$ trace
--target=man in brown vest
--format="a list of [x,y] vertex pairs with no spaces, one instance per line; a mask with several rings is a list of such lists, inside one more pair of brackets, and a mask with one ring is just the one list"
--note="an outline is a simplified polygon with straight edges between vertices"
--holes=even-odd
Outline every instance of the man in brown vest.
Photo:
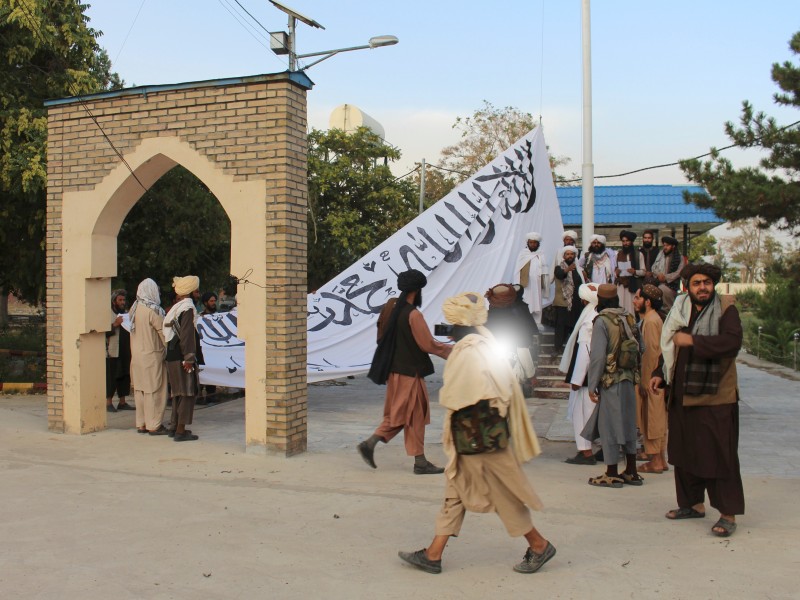
[[704,499],[707,491],[710,505],[720,511],[720,518],[711,529],[713,534],[722,537],[730,536],[736,529],[735,515],[744,514],[745,505],[738,453],[739,417],[738,404],[739,396],[735,361],[742,344],[743,333],[739,313],[729,297],[719,297],[714,290],[722,274],[718,267],[708,264],[685,266],[680,274],[688,286],[688,294],[677,298],[665,321],[661,340],[663,364],[654,371],[649,385],[654,391],[666,383],[669,387],[668,425],[669,429],[668,458],[674,468],[678,507],[665,514],[670,520],[705,517]]
[[403,430],[407,454],[415,458],[413,473],[418,474],[439,474],[445,470],[427,461],[424,452],[425,426],[430,423],[429,399],[424,377],[435,372],[429,353],[447,359],[452,346],[435,341],[422,314],[418,309],[422,301],[421,289],[427,284],[427,279],[420,271],[412,269],[398,275],[397,286],[401,293],[397,299],[392,299],[383,307],[378,320],[378,342],[385,336],[395,336],[388,378],[383,421],[370,437],[358,444],[357,449],[365,462],[373,468],[377,468],[374,459],[374,449],[378,441],[387,443]]

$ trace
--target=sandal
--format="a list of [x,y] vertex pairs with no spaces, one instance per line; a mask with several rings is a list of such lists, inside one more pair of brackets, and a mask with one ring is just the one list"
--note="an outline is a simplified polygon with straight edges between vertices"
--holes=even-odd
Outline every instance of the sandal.
[[623,472],[619,476],[623,481],[624,484],[636,486],[642,486],[644,483],[644,479],[638,473],[630,474]]
[[678,520],[696,518],[705,518],[705,512],[700,512],[690,507],[688,508],[679,508],[668,511],[665,516],[667,519],[674,520]]
[[[729,537],[736,531],[737,525],[735,521],[731,521],[727,519],[721,518],[713,525],[711,530],[713,534],[719,537]],[[716,531],[717,528],[721,529],[723,531]]]
[[637,471],[641,473],[656,474],[660,474],[665,473],[666,469],[654,467],[651,462],[647,462],[637,467]]
[[148,431],[146,427],[141,427],[143,428],[137,428],[137,433],[144,434],[148,433]]
[[610,476],[607,474],[600,475],[602,476],[589,478],[588,483],[590,485],[599,487],[618,488],[623,488],[623,479],[618,476]]

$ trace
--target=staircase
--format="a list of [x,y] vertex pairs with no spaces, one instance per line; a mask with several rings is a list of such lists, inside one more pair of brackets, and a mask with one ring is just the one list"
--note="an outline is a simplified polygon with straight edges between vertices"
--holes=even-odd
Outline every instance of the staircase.
[[533,399],[554,399],[568,401],[570,387],[564,383],[565,375],[557,369],[562,356],[554,354],[554,335],[552,331],[542,333],[540,337],[540,350],[536,373],[537,385],[533,391]]

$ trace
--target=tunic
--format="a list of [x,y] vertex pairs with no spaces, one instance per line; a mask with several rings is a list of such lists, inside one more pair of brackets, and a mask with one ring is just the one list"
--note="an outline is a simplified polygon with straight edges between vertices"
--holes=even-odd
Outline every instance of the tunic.
[[638,426],[643,435],[646,454],[657,454],[664,449],[663,442],[667,432],[666,404],[663,389],[654,394],[649,388],[649,383],[651,375],[658,365],[661,354],[660,341],[663,323],[660,317],[656,311],[652,310],[643,315],[641,326],[644,349],[641,364],[641,374],[638,398]]
[[164,317],[158,314],[145,304],[140,303],[134,315],[135,325],[130,334],[131,360],[131,373],[135,389],[134,393],[136,412],[136,424],[138,428],[145,427],[150,431],[157,431],[162,424],[167,392],[167,373],[165,367],[165,347],[162,328]]
[[519,253],[517,260],[514,275],[514,284],[522,284],[524,288],[523,299],[528,306],[532,314],[540,314],[544,304],[549,294],[549,275],[545,259],[539,250],[532,252],[526,248]]

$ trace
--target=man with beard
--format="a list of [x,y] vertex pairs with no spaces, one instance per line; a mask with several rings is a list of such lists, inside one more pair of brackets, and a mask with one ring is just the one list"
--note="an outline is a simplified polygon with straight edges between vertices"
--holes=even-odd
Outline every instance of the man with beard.
[[213,292],[206,292],[202,294],[201,299],[203,309],[201,313],[200,312],[201,316],[211,315],[217,312],[217,294]]
[[661,355],[661,348],[660,344],[663,322],[659,312],[662,302],[662,291],[652,284],[646,284],[634,295],[634,304],[640,316],[641,337],[644,350],[641,361],[641,375],[637,398],[637,423],[643,439],[644,452],[648,457],[648,462],[639,466],[639,472],[660,474],[668,469],[665,457],[667,433],[666,422],[666,406],[663,390],[651,391],[647,385],[653,372],[658,366]]
[[567,418],[572,422],[577,449],[576,456],[565,459],[565,463],[581,465],[595,465],[597,461],[592,451],[592,443],[582,437],[581,433],[593,411],[594,405],[589,397],[588,382],[588,371],[593,324],[594,319],[597,315],[596,307],[598,300],[596,284],[591,283],[580,285],[579,294],[584,308],[568,340],[558,369],[566,374],[565,382],[570,384],[571,389],[568,403]]
[[567,339],[575,326],[583,308],[580,301],[579,290],[580,286],[585,283],[584,276],[581,269],[576,265],[577,249],[573,246],[567,246],[562,249],[562,260],[555,268],[554,274],[555,278],[555,294],[553,302],[555,309],[555,323],[554,344],[556,354],[560,354]]
[[[595,320],[592,333],[588,379],[589,397],[596,406],[582,433],[583,437],[589,441],[600,439],[606,471],[601,476],[589,478],[588,484],[599,487],[620,488],[625,484],[637,486],[643,485],[643,478],[637,473],[636,460],[637,435],[636,430],[636,405],[635,386],[639,378],[638,367],[627,366],[622,362],[623,340],[635,339],[635,320],[620,307],[616,287],[612,284],[600,284],[598,288],[598,316]],[[624,473],[619,474],[620,446],[624,446],[626,467]]]
[[[425,426],[430,423],[429,395],[423,378],[435,372],[429,353],[447,359],[452,348],[434,339],[419,308],[422,302],[422,290],[427,284],[427,278],[419,270],[411,269],[398,274],[397,287],[402,294],[397,298],[390,299],[382,309],[378,319],[378,340],[379,346],[369,372],[369,378],[375,382],[387,385],[383,416],[383,420],[371,436],[357,445],[357,451],[370,467],[377,468],[374,458],[374,449],[379,441],[387,443],[403,430],[407,455],[414,457],[413,474],[440,474],[445,470],[427,461],[424,451]],[[390,344],[391,352],[379,355],[381,342]],[[383,381],[385,375],[384,366],[388,366],[388,377]]]
[[669,428],[668,455],[674,470],[678,507],[664,515],[673,520],[705,517],[704,499],[707,491],[710,505],[720,511],[720,518],[712,528],[712,534],[728,538],[736,529],[735,515],[744,514],[745,505],[738,454],[739,420],[736,357],[742,345],[743,332],[739,315],[731,296],[718,296],[714,290],[722,271],[714,265],[703,264],[685,266],[680,274],[687,284],[688,293],[677,298],[665,322],[661,338],[662,366],[654,371],[650,384],[651,391],[667,384],[669,392],[668,424]]
[[[119,289],[113,291],[111,295],[111,305],[112,315],[111,330],[106,333],[106,412],[116,412],[120,410],[135,410],[135,408],[126,402],[126,396],[130,395],[131,390],[130,367],[130,335],[122,326],[123,318],[127,305],[127,294],[125,290]],[[119,399],[116,409],[113,404],[113,397],[116,393]]]
[[[644,271],[641,267],[644,259],[635,248],[633,244],[637,236],[635,232],[624,230],[619,233],[622,247],[616,255],[617,266],[615,270],[618,295],[620,302],[620,306],[630,314],[636,314],[633,302],[633,296],[641,286],[641,279],[644,275]],[[619,267],[619,263],[628,263],[623,272]]]
[[658,287],[662,290],[664,309],[669,311],[680,288],[680,277],[683,266],[683,258],[678,249],[678,243],[677,239],[671,236],[662,236],[662,249],[657,256],[652,268],[653,276],[657,278],[659,285]]
[[531,232],[526,235],[526,248],[522,250],[518,256],[515,267],[513,283],[523,286],[523,299],[528,306],[538,327],[541,326],[543,304],[549,294],[549,273],[546,260],[540,248],[542,237],[538,232]]
[[614,282],[616,263],[615,254],[606,249],[606,237],[601,235],[595,234],[590,239],[589,250],[585,253],[578,265],[583,268],[586,281],[590,281],[597,284],[604,284]]
[[644,271],[644,277],[653,278],[652,267],[658,255],[659,251],[658,246],[654,244],[656,230],[648,229],[642,233],[642,244],[639,250],[643,259],[641,266]]
[[[564,248],[572,246],[577,248],[577,233],[573,230],[567,230],[562,234],[563,247],[558,250],[554,264],[555,267],[563,260],[563,256]],[[576,257],[580,253],[576,251]]]

